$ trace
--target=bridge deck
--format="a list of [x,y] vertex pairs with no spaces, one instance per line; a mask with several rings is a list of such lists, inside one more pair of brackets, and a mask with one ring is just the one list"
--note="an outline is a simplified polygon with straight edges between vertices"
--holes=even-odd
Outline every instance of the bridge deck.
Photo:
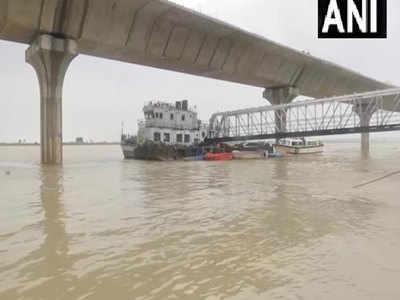
[[315,98],[388,88],[392,86],[367,77],[346,68],[280,44],[260,36],[165,0],[64,0],[52,1],[0,0],[0,39],[20,42],[30,44],[40,34],[49,34],[56,37],[72,39],[77,42],[79,53],[171,70],[265,88],[288,86],[296,86],[301,94]]

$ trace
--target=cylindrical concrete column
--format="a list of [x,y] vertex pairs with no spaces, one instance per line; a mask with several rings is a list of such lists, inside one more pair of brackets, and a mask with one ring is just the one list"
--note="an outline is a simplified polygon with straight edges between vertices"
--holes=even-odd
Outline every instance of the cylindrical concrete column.
[[41,35],[36,39],[26,51],[26,62],[32,65],[37,74],[40,86],[41,100],[40,119],[41,117],[41,161],[45,164],[62,164],[62,149],[62,91],[65,74],[69,65],[78,52],[76,42],[72,40],[55,38],[49,35]]
[[[370,121],[372,117],[376,110],[376,108],[368,105],[368,103],[360,103],[362,104],[357,104],[353,109],[359,117],[360,119],[360,127],[365,130],[366,129],[370,126]],[[370,136],[369,132],[362,132],[361,135],[361,151],[363,155],[368,155],[370,150]]]
[[[370,136],[369,132],[365,132],[361,133],[361,152],[364,154],[369,154],[370,148]],[[360,117],[360,123],[361,127],[368,127],[369,125],[371,116],[368,117],[366,114],[362,114]]]
[[[278,105],[287,104],[294,100],[299,94],[299,90],[294,87],[280,87],[276,88],[266,88],[262,96],[266,99],[273,105]],[[275,119],[276,131],[280,133],[286,132],[287,128],[287,119],[286,110],[280,110],[275,112]],[[277,141],[280,139],[278,138],[275,140]]]

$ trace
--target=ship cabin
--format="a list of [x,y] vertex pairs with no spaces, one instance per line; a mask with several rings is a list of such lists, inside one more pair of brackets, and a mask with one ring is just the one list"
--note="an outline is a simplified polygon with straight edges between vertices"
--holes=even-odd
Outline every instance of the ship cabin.
[[143,109],[145,120],[139,123],[138,139],[140,144],[147,141],[169,144],[185,145],[185,146],[202,143],[207,136],[207,126],[198,119],[197,111],[193,108],[189,107],[188,99],[181,101],[177,101],[175,105],[165,102],[150,102],[145,105]]
[[291,147],[316,147],[323,146],[323,143],[320,141],[312,141],[306,140],[303,138],[299,138],[301,139],[281,139],[278,144],[282,146]]

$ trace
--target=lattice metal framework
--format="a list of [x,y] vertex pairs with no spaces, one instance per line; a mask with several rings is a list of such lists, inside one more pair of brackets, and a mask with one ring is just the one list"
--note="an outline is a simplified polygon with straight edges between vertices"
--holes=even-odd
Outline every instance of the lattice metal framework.
[[217,113],[211,116],[209,127],[209,136],[210,140],[225,141],[267,139],[289,137],[328,135],[354,133],[400,130],[400,88],[358,94],[314,100],[299,101],[285,105],[267,106]]

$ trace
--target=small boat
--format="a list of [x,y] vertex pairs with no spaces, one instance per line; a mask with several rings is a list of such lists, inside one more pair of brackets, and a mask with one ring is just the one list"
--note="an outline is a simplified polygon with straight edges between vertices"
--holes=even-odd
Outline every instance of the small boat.
[[266,151],[247,151],[239,150],[235,150],[232,152],[234,160],[235,159],[261,159],[269,157]]
[[284,153],[280,152],[275,152],[273,153],[268,153],[268,158],[280,158],[284,157]]
[[201,155],[203,154],[199,155],[186,157],[185,156],[184,161],[201,161],[205,160],[205,155]]
[[324,152],[323,151],[324,144],[320,141],[307,141],[303,138],[299,138],[301,139],[285,139],[279,140],[277,144],[274,145],[275,150],[276,152],[280,152],[284,154],[312,154]]
[[233,154],[231,153],[221,152],[223,153],[211,153],[209,152],[205,154],[205,160],[210,161],[225,161],[232,160],[233,158]]
[[263,159],[268,158],[268,152],[272,152],[272,147],[267,143],[268,144],[262,143],[256,143],[252,142],[254,143],[247,143],[239,145],[239,147],[233,151],[233,158],[236,159]]

